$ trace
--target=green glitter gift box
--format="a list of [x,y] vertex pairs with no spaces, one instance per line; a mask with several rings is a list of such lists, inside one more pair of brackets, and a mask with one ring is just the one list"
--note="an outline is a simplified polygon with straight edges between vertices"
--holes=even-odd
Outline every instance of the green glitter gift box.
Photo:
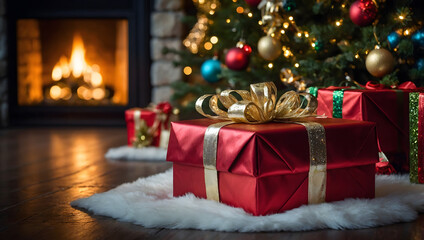
[[424,183],[424,119],[424,93],[416,93],[410,93],[409,98],[409,134],[410,140],[410,181],[416,183]]

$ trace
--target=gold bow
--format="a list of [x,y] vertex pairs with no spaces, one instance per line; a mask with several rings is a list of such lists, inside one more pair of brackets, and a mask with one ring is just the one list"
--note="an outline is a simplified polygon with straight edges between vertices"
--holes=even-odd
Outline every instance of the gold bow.
[[[312,95],[308,93],[298,93],[291,91],[284,93],[277,102],[277,88],[273,82],[265,82],[250,85],[250,92],[245,90],[225,90],[220,93],[215,95],[209,94],[201,96],[196,102],[196,110],[203,116],[213,119],[230,120],[236,122],[241,122],[254,124],[257,123],[263,123],[271,121],[282,121],[286,120],[313,116],[318,104],[316,98]],[[202,106],[209,98],[209,108],[216,116],[205,113]],[[227,110],[226,112],[218,107],[218,100]],[[240,96],[242,100],[237,100],[234,93]]]

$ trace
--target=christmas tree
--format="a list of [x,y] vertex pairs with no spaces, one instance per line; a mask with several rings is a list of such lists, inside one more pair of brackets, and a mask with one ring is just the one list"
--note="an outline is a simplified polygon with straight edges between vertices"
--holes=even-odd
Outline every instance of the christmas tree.
[[163,49],[167,53],[179,54],[180,60],[174,64],[184,67],[185,80],[173,85],[175,92],[172,99],[184,110],[193,109],[198,96],[208,93],[215,93],[225,89],[247,89],[251,83],[270,81],[274,82],[280,91],[294,90],[305,91],[308,86],[326,87],[331,85],[360,87],[368,81],[377,81],[389,87],[395,87],[402,82],[411,81],[420,86],[424,84],[424,44],[423,9],[419,0],[358,0],[354,1],[340,0],[335,1],[322,0],[192,0],[198,12],[191,22],[191,31],[183,42],[187,50],[180,52],[170,49]]

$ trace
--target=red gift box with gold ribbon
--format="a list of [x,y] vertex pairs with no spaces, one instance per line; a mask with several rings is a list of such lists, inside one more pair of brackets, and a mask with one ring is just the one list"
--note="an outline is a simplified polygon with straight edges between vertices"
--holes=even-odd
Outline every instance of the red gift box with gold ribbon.
[[[173,162],[173,196],[181,196],[190,192],[197,196],[241,208],[254,215],[263,215],[282,212],[306,204],[314,204],[341,200],[347,198],[374,198],[374,170],[378,157],[375,124],[370,122],[335,119],[313,118],[318,103],[315,97],[307,93],[286,92],[277,101],[277,88],[273,82],[250,84],[250,92],[245,90],[225,90],[215,95],[205,95],[196,100],[196,110],[202,115],[209,118],[172,123],[167,160]],[[225,109],[219,107],[220,103]],[[212,116],[208,111],[214,112]]]
[[168,130],[170,117],[172,113],[172,107],[170,103],[166,102],[162,102],[156,105],[146,108],[132,108],[125,111],[125,118],[127,126],[127,142],[129,146],[133,146],[133,144],[136,134],[137,130],[140,126],[143,120],[149,128],[154,128],[152,132],[153,138],[150,146],[160,146],[160,139],[162,128]]
[[[322,118],[307,118],[306,121],[321,126],[323,131],[317,135],[302,123],[274,123],[252,124],[237,123],[223,126],[217,135],[216,168],[218,201],[234,207],[239,207],[254,215],[262,215],[278,213],[310,203],[338,201],[347,198],[374,198],[375,164],[378,160],[375,123],[340,119]],[[210,150],[205,139],[208,129],[220,121],[208,119],[199,119],[171,123],[171,132],[167,160],[173,162],[173,190],[176,197],[191,193],[202,198],[209,198],[207,192],[215,187],[208,185],[209,170],[204,158],[205,152]],[[316,161],[314,151],[322,152],[324,165],[315,165],[311,163]]]
[[[156,119],[156,112],[152,110],[148,109],[140,108],[132,108],[125,111],[125,116],[127,127],[127,140],[128,146],[133,146],[134,139],[136,135],[136,125],[140,125],[140,121],[143,120],[145,121],[148,127],[152,127]],[[158,128],[158,133],[153,136],[153,139],[151,145],[154,146],[159,146],[159,142],[160,130],[162,129]]]
[[354,89],[335,87],[330,87],[316,90],[318,102],[317,114],[331,117],[355,120],[371,121],[377,123],[377,135],[380,149],[387,157],[396,170],[400,172],[409,172],[409,162],[408,158],[409,148],[409,92],[423,91],[408,81],[406,84],[396,89],[386,89],[378,84],[367,84],[365,89]]

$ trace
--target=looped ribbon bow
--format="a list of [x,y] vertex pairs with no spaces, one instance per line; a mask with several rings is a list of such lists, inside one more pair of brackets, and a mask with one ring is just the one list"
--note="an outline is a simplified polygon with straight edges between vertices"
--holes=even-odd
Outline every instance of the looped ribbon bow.
[[[277,89],[274,83],[270,82],[250,84],[250,92],[245,90],[225,90],[220,93],[215,95],[209,94],[201,96],[196,102],[196,110],[202,115],[211,119],[230,120],[234,122],[241,122],[245,123],[256,124],[274,121],[281,121],[306,117],[313,116],[318,104],[317,99],[312,95],[308,93],[298,93],[291,91],[284,93],[276,102],[277,96]],[[216,116],[208,114],[203,111],[203,104],[209,100],[209,108]],[[218,101],[228,110],[226,111],[219,108]],[[235,95],[240,96],[241,100],[238,100]]]

